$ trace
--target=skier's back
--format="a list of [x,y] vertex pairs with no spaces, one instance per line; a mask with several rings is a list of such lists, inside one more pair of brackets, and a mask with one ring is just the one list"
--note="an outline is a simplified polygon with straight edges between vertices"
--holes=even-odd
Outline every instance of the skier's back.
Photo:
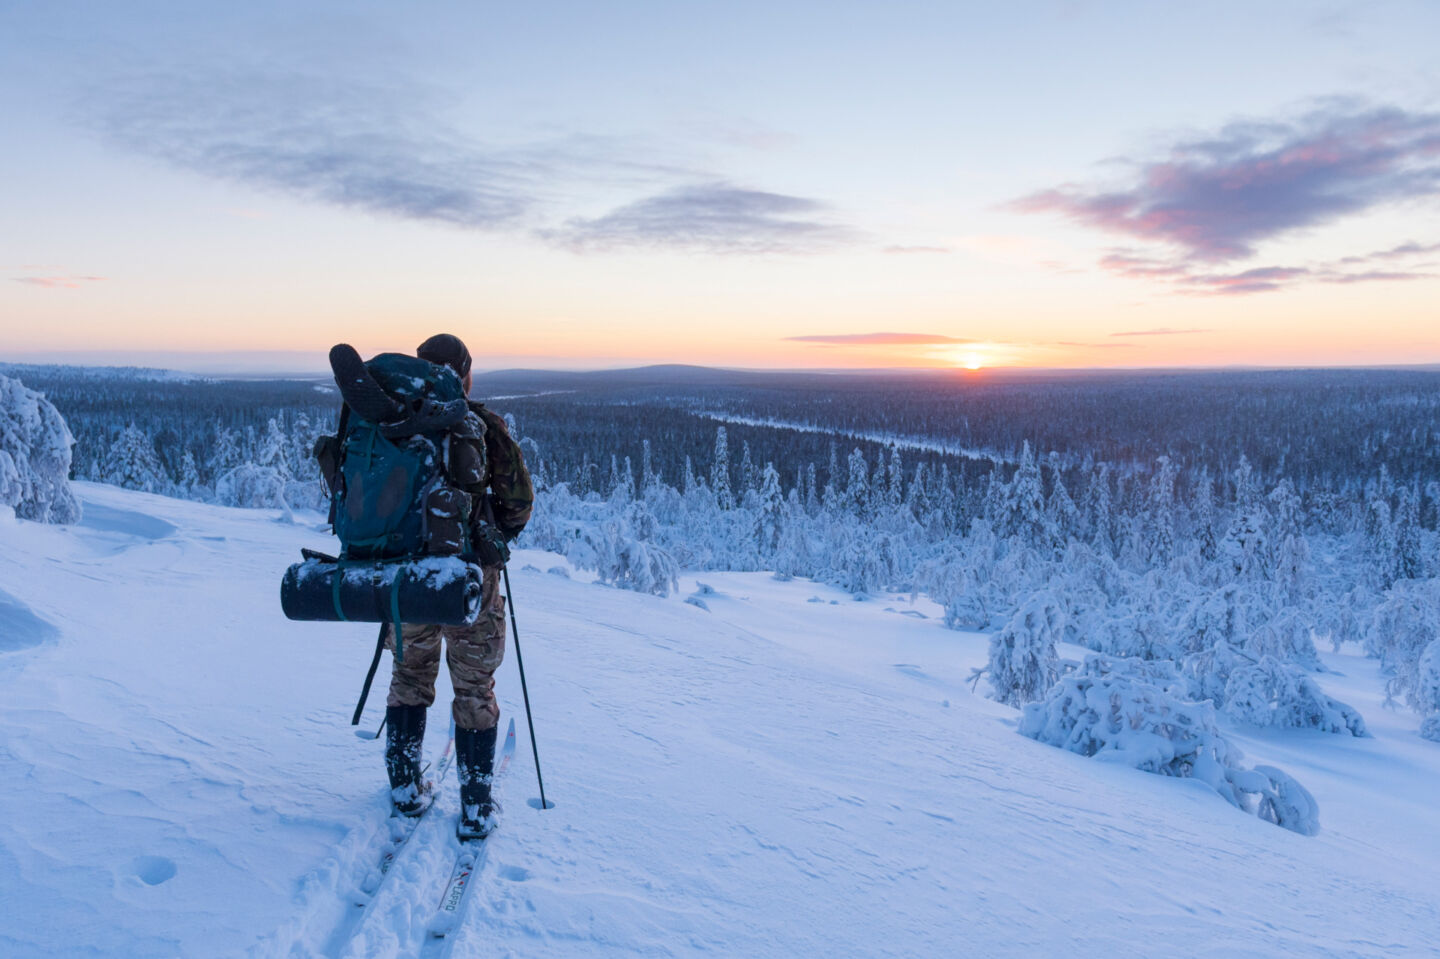
[[[494,674],[505,654],[505,600],[500,587],[501,568],[508,557],[508,545],[529,521],[534,495],[530,474],[503,418],[476,402],[467,400],[471,416],[448,436],[449,481],[471,497],[473,505],[468,520],[470,544],[484,572],[480,614],[470,626],[403,624],[401,630],[403,657],[395,657],[387,701],[385,762],[395,813],[405,816],[418,816],[431,801],[428,784],[422,782],[420,760],[428,707],[433,703],[443,640],[454,693],[451,710],[456,729],[456,760],[462,807],[457,833],[463,839],[483,838],[493,827],[493,803],[490,788],[500,710],[494,695]],[[460,378],[467,398],[472,385],[470,353],[462,341],[449,333],[429,337],[415,352],[420,359],[452,369]],[[394,626],[387,627],[386,647],[395,650]]]

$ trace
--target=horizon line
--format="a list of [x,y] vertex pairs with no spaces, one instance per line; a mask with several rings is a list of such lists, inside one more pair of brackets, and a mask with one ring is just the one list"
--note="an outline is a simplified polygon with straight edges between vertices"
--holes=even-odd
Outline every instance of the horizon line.
[[[598,374],[677,368],[747,374],[853,374],[857,375],[954,373],[978,379],[990,374],[1194,372],[1243,372],[1352,370],[1440,372],[1440,359],[1410,363],[1294,364],[1280,363],[1166,364],[1092,366],[988,365],[975,370],[953,365],[908,365],[857,367],[752,367],[708,364],[679,361],[640,363],[617,360],[613,365],[589,366],[509,366],[475,371],[476,377],[522,373]],[[67,351],[39,350],[0,354],[0,366],[57,366],[84,369],[131,369],[219,378],[296,377],[330,377],[331,371],[324,366],[233,367],[207,364],[204,368],[158,365],[140,361],[147,356],[162,363],[162,359],[250,357],[258,361],[264,358],[315,356],[312,351],[277,350],[271,351],[146,351],[132,350]],[[70,356],[92,356],[93,361],[81,361]],[[135,362],[114,362],[134,357]]]

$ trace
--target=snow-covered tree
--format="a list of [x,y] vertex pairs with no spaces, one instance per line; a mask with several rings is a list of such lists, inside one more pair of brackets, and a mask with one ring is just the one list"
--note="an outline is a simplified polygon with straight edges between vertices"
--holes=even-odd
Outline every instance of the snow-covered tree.
[[1019,726],[1020,734],[1082,755],[1094,756],[1160,775],[1198,779],[1235,806],[1303,835],[1314,835],[1319,831],[1318,806],[1311,795],[1292,778],[1274,767],[1243,768],[1243,754],[1219,731],[1212,703],[1191,701],[1185,694],[1185,684],[1169,662],[1087,656],[1080,669],[1060,679],[1042,700],[1026,705]]
[[728,439],[725,426],[721,425],[717,429],[714,448],[714,460],[712,466],[710,486],[718,506],[723,510],[734,509],[736,502],[731,487],[729,469]]
[[1428,671],[1434,664],[1433,659],[1424,661],[1429,665],[1422,666],[1422,659],[1440,636],[1440,578],[1425,580],[1401,580],[1395,584],[1373,614],[1365,639],[1366,650],[1370,655],[1378,657],[1387,676],[1386,692],[1389,700],[1404,698],[1416,710],[1427,715],[1440,708],[1432,697]]
[[69,524],[80,520],[81,508],[68,482],[74,440],[64,418],[42,393],[27,388],[18,380],[0,374],[0,507],[9,507],[20,518],[48,523]]
[[132,424],[124,427],[106,452],[102,467],[103,482],[121,487],[146,492],[163,492],[169,485],[152,441],[145,433]]
[[215,493],[217,502],[221,505],[248,508],[273,508],[288,511],[289,507],[286,498],[286,478],[274,467],[264,467],[251,463],[246,463],[227,472],[217,479]]
[[1353,708],[1326,695],[1315,680],[1296,667],[1288,665],[1267,654],[1256,662],[1234,669],[1228,677],[1223,709],[1226,714],[1240,721],[1260,726],[1282,726],[1306,728],[1335,733],[1348,732],[1356,736],[1368,736],[1363,718]]
[[853,449],[847,460],[848,476],[844,494],[844,507],[853,517],[867,517],[870,498],[868,471],[863,452],[857,447]]
[[1416,681],[1411,700],[1412,705],[1425,716],[1421,726],[1421,735],[1428,740],[1440,742],[1440,637],[1429,643],[1419,657]]
[[772,556],[777,548],[783,526],[784,511],[785,503],[781,489],[780,478],[772,463],[767,461],[762,472],[761,484],[757,494],[756,523],[756,538],[761,558]]
[[1065,611],[1062,603],[1050,592],[1042,591],[1029,597],[1001,631],[990,639],[988,672],[995,699],[1005,704],[1018,706],[1041,698],[1057,679],[1059,670],[1056,643],[1062,639],[1065,626]]

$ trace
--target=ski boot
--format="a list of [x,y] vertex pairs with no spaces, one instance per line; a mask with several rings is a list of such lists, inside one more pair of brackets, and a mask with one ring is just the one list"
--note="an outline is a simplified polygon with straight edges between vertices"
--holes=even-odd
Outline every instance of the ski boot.
[[497,825],[495,814],[497,808],[491,794],[495,746],[498,727],[483,730],[456,729],[456,760],[461,802],[461,813],[457,828],[457,836],[461,842],[485,839]]
[[422,781],[420,761],[427,711],[425,706],[390,706],[386,710],[387,740],[385,759],[394,815],[416,818],[428,805],[431,798],[429,784]]

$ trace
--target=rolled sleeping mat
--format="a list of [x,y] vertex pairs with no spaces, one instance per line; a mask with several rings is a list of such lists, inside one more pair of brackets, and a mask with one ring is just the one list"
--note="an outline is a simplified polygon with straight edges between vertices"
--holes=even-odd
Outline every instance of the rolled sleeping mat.
[[469,625],[475,621],[481,609],[483,574],[481,568],[458,557],[445,556],[399,561],[350,561],[332,562],[311,558],[288,567],[281,585],[282,610],[288,619],[304,621],[400,622],[408,624]]

